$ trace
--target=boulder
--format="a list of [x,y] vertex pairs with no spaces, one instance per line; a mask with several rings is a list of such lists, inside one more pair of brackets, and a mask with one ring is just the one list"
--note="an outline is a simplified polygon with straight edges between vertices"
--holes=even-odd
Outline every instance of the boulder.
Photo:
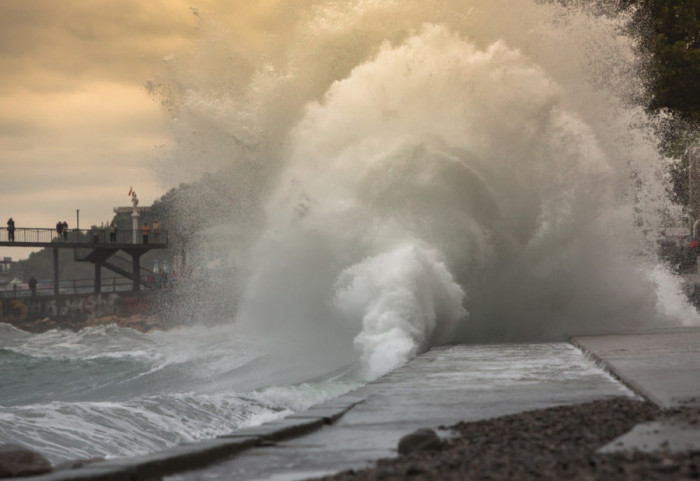
[[402,437],[398,444],[398,450],[400,454],[405,455],[414,452],[419,451],[436,450],[441,448],[442,442],[436,432],[432,429],[422,428]]
[[27,448],[17,445],[8,444],[4,445],[0,445],[0,478],[37,475],[50,472],[52,469],[50,462],[42,455]]

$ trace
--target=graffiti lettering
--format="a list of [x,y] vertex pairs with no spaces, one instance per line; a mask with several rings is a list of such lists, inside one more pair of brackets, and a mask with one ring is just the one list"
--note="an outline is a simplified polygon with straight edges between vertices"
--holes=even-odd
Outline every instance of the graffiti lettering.
[[10,299],[10,305],[8,319],[11,322],[20,322],[26,320],[28,315],[29,309],[26,303],[26,301],[18,299]]
[[77,295],[57,298],[53,297],[49,298],[15,299],[0,299],[0,322],[16,323],[37,318],[47,318],[58,319],[68,317],[79,319],[87,319],[116,314],[120,310],[118,300],[120,296],[115,293],[101,294]]

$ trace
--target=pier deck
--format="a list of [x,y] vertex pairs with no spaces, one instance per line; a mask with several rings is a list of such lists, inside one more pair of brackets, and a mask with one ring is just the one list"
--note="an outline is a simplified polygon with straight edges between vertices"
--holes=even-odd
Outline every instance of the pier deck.
[[[164,249],[168,247],[168,235],[166,230],[154,235],[152,231],[145,242],[142,230],[121,230],[115,233],[110,233],[108,228],[72,229],[60,233],[54,228],[16,228],[12,234],[6,229],[0,230],[0,247],[48,248],[53,250],[53,276],[55,295],[59,295],[59,272],[58,255],[59,249],[73,249],[75,261],[94,263],[95,269],[94,289],[96,294],[101,292],[101,267],[106,268],[131,280],[133,291],[139,291],[142,283],[140,257],[151,249]],[[130,264],[127,268],[113,264],[108,260],[120,250],[131,256]]]

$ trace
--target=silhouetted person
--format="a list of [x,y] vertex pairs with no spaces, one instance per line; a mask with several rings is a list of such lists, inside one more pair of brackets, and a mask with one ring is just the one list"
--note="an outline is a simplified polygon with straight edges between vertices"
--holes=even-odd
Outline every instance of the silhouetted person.
[[7,220],[8,241],[13,242],[15,241],[15,223],[13,219],[9,218],[8,222]]
[[28,285],[31,292],[31,296],[34,297],[36,296],[37,281],[33,275],[29,278]]
[[149,237],[149,228],[148,224],[144,222],[142,229],[143,243],[146,244],[148,243]]
[[117,236],[118,228],[115,222],[111,221],[109,228],[110,234],[110,242],[116,242],[117,240]]
[[63,237],[64,241],[67,241],[68,239],[68,223],[65,221],[63,221],[62,226]]
[[61,221],[58,221],[57,225],[56,223],[56,230],[59,240],[61,240],[62,239],[63,225]]

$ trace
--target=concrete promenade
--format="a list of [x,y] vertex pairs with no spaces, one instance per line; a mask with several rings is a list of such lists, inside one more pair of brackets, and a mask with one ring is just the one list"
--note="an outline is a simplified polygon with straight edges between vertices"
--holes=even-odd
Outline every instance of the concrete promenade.
[[665,409],[691,405],[700,406],[700,328],[679,328],[649,331],[633,334],[625,334],[574,338],[572,342],[605,364],[610,371],[624,383],[650,401]]
[[[139,457],[108,460],[29,479],[37,481],[96,480],[132,481],[163,478],[168,481],[211,480],[261,480],[288,481],[308,478],[369,465],[376,459],[396,456],[396,445],[402,436],[422,427],[436,427],[558,405],[578,403],[618,396],[637,396],[622,385],[630,386],[643,396],[666,407],[695,403],[700,395],[700,327],[613,336],[579,337],[571,341],[586,352],[566,343],[518,345],[462,346],[435,349],[415,359],[405,366],[353,392],[307,411],[270,424],[238,431],[217,439],[172,448],[163,452]],[[621,440],[609,449],[649,446],[644,437],[634,434],[630,440]],[[657,446],[665,446],[688,433],[677,429],[662,433],[667,439],[658,440]],[[606,370],[623,380],[618,383]]]
[[633,450],[651,452],[663,450],[673,452],[700,452],[700,425],[697,418],[691,423],[682,414],[682,408],[700,408],[700,328],[679,328],[627,334],[575,338],[571,341],[607,367],[618,379],[648,400],[669,412],[667,418],[660,421],[640,424],[629,432],[600,449],[604,453]]

